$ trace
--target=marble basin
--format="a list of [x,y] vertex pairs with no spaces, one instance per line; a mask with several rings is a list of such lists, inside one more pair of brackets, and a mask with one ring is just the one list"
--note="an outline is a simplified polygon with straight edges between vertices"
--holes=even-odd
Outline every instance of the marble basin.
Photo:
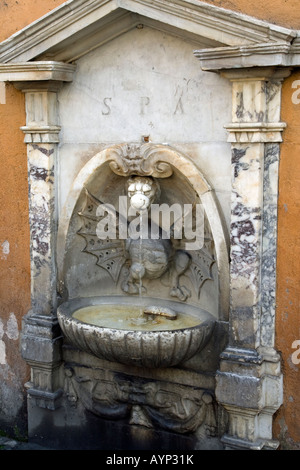
[[[74,299],[60,305],[58,309],[58,320],[62,330],[69,343],[90,354],[116,362],[134,366],[154,368],[175,366],[189,359],[202,349],[207,343],[213,331],[215,319],[209,312],[177,302],[154,299],[143,299],[142,303],[140,298],[112,297],[91,298]],[[173,309],[176,313],[176,319],[155,316],[145,317],[143,310],[150,305],[157,305]]]

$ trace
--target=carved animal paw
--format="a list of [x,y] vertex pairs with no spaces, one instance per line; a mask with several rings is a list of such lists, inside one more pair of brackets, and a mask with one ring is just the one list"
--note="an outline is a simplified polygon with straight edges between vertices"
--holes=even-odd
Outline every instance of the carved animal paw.
[[170,294],[172,297],[176,297],[180,300],[183,301],[187,300],[187,298],[191,296],[191,291],[184,286],[176,286],[178,287],[174,287],[170,290]]
[[123,291],[128,294],[131,294],[136,295],[141,293],[142,294],[146,292],[146,288],[143,285],[141,286],[131,282],[124,281],[121,286]]

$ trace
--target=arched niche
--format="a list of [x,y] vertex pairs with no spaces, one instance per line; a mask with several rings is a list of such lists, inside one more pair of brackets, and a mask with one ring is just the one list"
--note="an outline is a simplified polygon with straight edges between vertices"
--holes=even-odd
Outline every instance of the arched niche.
[[78,211],[78,203],[82,199],[85,188],[92,188],[91,191],[95,193],[95,187],[99,183],[103,189],[111,176],[110,186],[114,186],[114,192],[115,196],[119,194],[118,179],[122,181],[126,177],[133,175],[150,176],[161,181],[162,188],[167,180],[173,193],[168,202],[172,203],[177,198],[181,199],[188,198],[187,193],[193,192],[203,206],[210,229],[214,245],[215,261],[218,279],[218,310],[217,315],[220,320],[228,320],[229,298],[229,246],[223,220],[214,191],[205,177],[190,157],[167,145],[146,143],[144,144],[125,143],[109,146],[92,157],[82,168],[75,179],[59,219],[57,253],[58,282],[61,287],[64,283],[64,268],[72,218]]

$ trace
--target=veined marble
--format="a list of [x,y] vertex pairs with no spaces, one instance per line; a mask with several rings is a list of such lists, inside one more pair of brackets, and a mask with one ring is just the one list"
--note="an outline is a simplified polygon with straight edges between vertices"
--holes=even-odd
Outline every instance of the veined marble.
[[[233,122],[227,126],[232,144],[232,202],[230,235],[231,239],[231,270],[230,274],[231,294],[229,345],[223,353],[220,369],[217,374],[217,397],[229,413],[229,432],[223,436],[223,441],[230,448],[246,447],[251,448],[277,448],[270,432],[261,434],[261,429],[272,429],[270,410],[275,411],[280,405],[282,398],[281,392],[282,378],[277,356],[274,350],[274,326],[276,277],[276,219],[278,185],[278,166],[280,134],[284,126],[280,121],[280,82],[248,79],[244,80],[240,77],[233,84],[233,105],[232,114]],[[277,392],[269,402],[271,389]],[[252,402],[253,394],[257,393],[258,399]],[[239,436],[240,442],[235,441],[235,435]],[[243,369],[243,364],[247,364],[248,368]]]
[[[231,232],[231,269],[232,299],[233,305],[238,305],[249,306],[257,303],[258,299],[257,289],[259,282],[257,275],[260,260],[261,228],[262,178],[261,167],[263,163],[261,158],[262,144],[257,144],[253,146],[244,146],[234,147],[232,151],[233,180],[232,203]],[[241,291],[243,294],[241,298]]]
[[278,177],[279,155],[279,144],[270,144],[266,146],[264,161],[264,200],[263,223],[263,245],[262,250],[261,281],[262,297],[261,340],[262,346],[266,348],[274,348],[275,333],[276,281],[276,264],[277,242],[277,209]]

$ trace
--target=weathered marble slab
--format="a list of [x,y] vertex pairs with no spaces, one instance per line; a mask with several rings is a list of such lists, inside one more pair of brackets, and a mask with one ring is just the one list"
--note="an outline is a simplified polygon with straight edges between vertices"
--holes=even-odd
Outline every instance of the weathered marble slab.
[[230,149],[224,124],[231,120],[231,85],[227,80],[215,74],[206,74],[201,71],[198,61],[192,58],[187,62],[185,57],[192,57],[193,44],[156,30],[145,27],[141,29],[135,29],[123,35],[121,40],[112,41],[95,50],[78,60],[73,83],[64,86],[59,94],[61,138],[59,165],[60,193],[59,207],[62,208],[72,183],[84,163],[107,144],[123,142],[141,142],[145,138],[151,142],[169,144],[189,155],[208,178],[217,193],[228,224],[230,215]]

